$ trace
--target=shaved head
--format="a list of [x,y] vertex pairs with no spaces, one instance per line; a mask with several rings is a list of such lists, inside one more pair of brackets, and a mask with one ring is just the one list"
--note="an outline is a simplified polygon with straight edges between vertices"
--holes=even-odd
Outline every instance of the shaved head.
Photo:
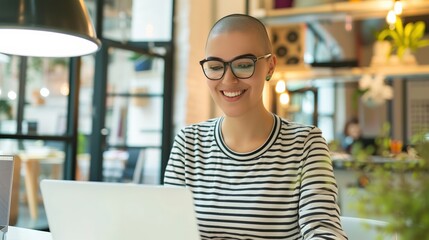
[[207,41],[208,41],[213,37],[220,34],[231,32],[241,32],[245,33],[254,34],[257,36],[257,39],[252,38],[251,41],[259,40],[259,43],[266,53],[272,53],[272,46],[265,27],[263,23],[257,19],[251,16],[242,14],[232,14],[224,17],[218,20],[214,25],[210,31]]

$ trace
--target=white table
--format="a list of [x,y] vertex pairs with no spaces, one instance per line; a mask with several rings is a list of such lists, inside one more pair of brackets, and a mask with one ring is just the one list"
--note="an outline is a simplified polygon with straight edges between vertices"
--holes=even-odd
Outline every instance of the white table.
[[29,229],[17,227],[9,226],[8,231],[6,235],[6,240],[52,240],[52,236],[50,232],[40,231]]

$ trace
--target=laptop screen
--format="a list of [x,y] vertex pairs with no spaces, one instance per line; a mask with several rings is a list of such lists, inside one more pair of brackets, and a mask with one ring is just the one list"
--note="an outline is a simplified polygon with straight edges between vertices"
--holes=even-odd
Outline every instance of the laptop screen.
[[194,209],[192,194],[189,189],[185,188],[121,183],[91,182],[64,180],[43,179],[40,184],[50,231],[54,240],[89,240],[100,239],[104,240],[133,239],[180,240],[199,240],[199,234]]
[[12,188],[13,164],[13,156],[0,155],[0,234],[7,232],[7,227],[9,224],[10,205]]

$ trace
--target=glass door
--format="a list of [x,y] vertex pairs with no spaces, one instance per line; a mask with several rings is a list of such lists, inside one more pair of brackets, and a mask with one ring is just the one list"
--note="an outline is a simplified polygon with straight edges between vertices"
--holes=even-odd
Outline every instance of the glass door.
[[136,183],[159,184],[161,167],[161,153],[163,126],[164,92],[164,85],[165,63],[163,57],[147,54],[143,54],[118,48],[110,48],[109,55],[107,86],[106,111],[107,146],[103,154],[103,181],[118,181],[125,182],[132,181]]
[[294,90],[289,90],[285,93],[288,94],[288,100],[285,104],[279,96],[275,98],[276,111],[278,115],[291,121],[311,125],[318,125],[318,93],[317,88],[310,87],[307,87]]
[[99,33],[103,46],[97,54],[96,59],[94,83],[92,128],[90,153],[84,157],[81,178],[95,181],[132,182],[150,184],[160,184],[171,146],[171,142],[173,85],[173,9],[174,1],[170,0],[151,1],[139,0],[114,0],[102,2],[103,17],[100,25],[103,31]]

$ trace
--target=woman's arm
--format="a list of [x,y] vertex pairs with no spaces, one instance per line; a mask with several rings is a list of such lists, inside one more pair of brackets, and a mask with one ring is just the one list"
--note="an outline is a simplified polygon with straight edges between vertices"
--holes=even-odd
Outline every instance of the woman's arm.
[[185,186],[185,135],[182,130],[175,138],[166,169],[164,177],[164,185]]
[[303,239],[347,239],[340,223],[340,211],[337,202],[337,186],[333,171],[332,163],[327,145],[325,140],[322,136],[320,129],[314,127],[310,132],[304,143],[304,148],[303,152],[305,160],[303,166],[301,184],[299,208],[299,223]]

